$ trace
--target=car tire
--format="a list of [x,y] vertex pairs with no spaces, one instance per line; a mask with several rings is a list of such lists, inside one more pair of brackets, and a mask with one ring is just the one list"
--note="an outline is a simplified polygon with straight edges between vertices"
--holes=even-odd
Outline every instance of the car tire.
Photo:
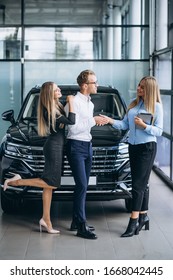
[[1,207],[3,211],[4,212],[10,214],[16,213],[20,211],[20,213],[23,207],[24,207],[24,203],[22,198],[17,196],[12,196],[10,195],[2,189],[1,190]]
[[126,199],[125,200],[125,206],[128,213],[131,213],[132,209],[132,199],[130,198]]

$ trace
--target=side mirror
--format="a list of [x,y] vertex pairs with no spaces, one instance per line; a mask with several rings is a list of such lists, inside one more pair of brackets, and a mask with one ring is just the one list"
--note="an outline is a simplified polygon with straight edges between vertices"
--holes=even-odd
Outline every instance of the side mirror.
[[3,112],[1,116],[2,116],[2,120],[9,121],[12,123],[10,124],[14,124],[15,123],[14,114],[14,110],[10,110]]

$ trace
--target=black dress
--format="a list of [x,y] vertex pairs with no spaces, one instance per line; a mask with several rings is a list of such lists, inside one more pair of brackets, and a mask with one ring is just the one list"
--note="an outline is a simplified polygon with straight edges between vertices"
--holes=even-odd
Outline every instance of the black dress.
[[63,115],[59,116],[57,115],[55,128],[56,132],[51,128],[50,133],[44,145],[43,150],[44,155],[45,159],[45,163],[43,173],[41,178],[49,185],[57,187],[60,187],[61,179],[62,159],[63,155],[63,151],[65,139],[65,125],[68,124],[72,125],[75,124],[75,114],[70,112],[69,113],[68,118]]

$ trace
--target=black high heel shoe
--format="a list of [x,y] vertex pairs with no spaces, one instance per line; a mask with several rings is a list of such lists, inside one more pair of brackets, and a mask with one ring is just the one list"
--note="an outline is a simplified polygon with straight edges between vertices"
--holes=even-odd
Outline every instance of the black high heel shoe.
[[145,226],[145,230],[149,230],[149,216],[148,218],[147,213],[142,213],[144,214],[139,214],[139,225],[137,229],[138,234],[140,230]]
[[131,237],[131,236],[139,234],[138,228],[139,226],[138,222],[138,218],[135,219],[131,218],[130,218],[126,231],[120,236],[123,237]]

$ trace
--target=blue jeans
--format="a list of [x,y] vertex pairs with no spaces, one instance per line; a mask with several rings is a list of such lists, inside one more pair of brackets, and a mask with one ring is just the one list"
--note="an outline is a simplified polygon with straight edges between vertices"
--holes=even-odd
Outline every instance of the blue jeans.
[[86,221],[85,206],[86,199],[86,195],[89,179],[92,163],[92,146],[91,142],[82,141],[69,139],[67,142],[67,155],[69,163],[70,164],[75,183],[74,195],[73,204],[73,219],[81,223]]

